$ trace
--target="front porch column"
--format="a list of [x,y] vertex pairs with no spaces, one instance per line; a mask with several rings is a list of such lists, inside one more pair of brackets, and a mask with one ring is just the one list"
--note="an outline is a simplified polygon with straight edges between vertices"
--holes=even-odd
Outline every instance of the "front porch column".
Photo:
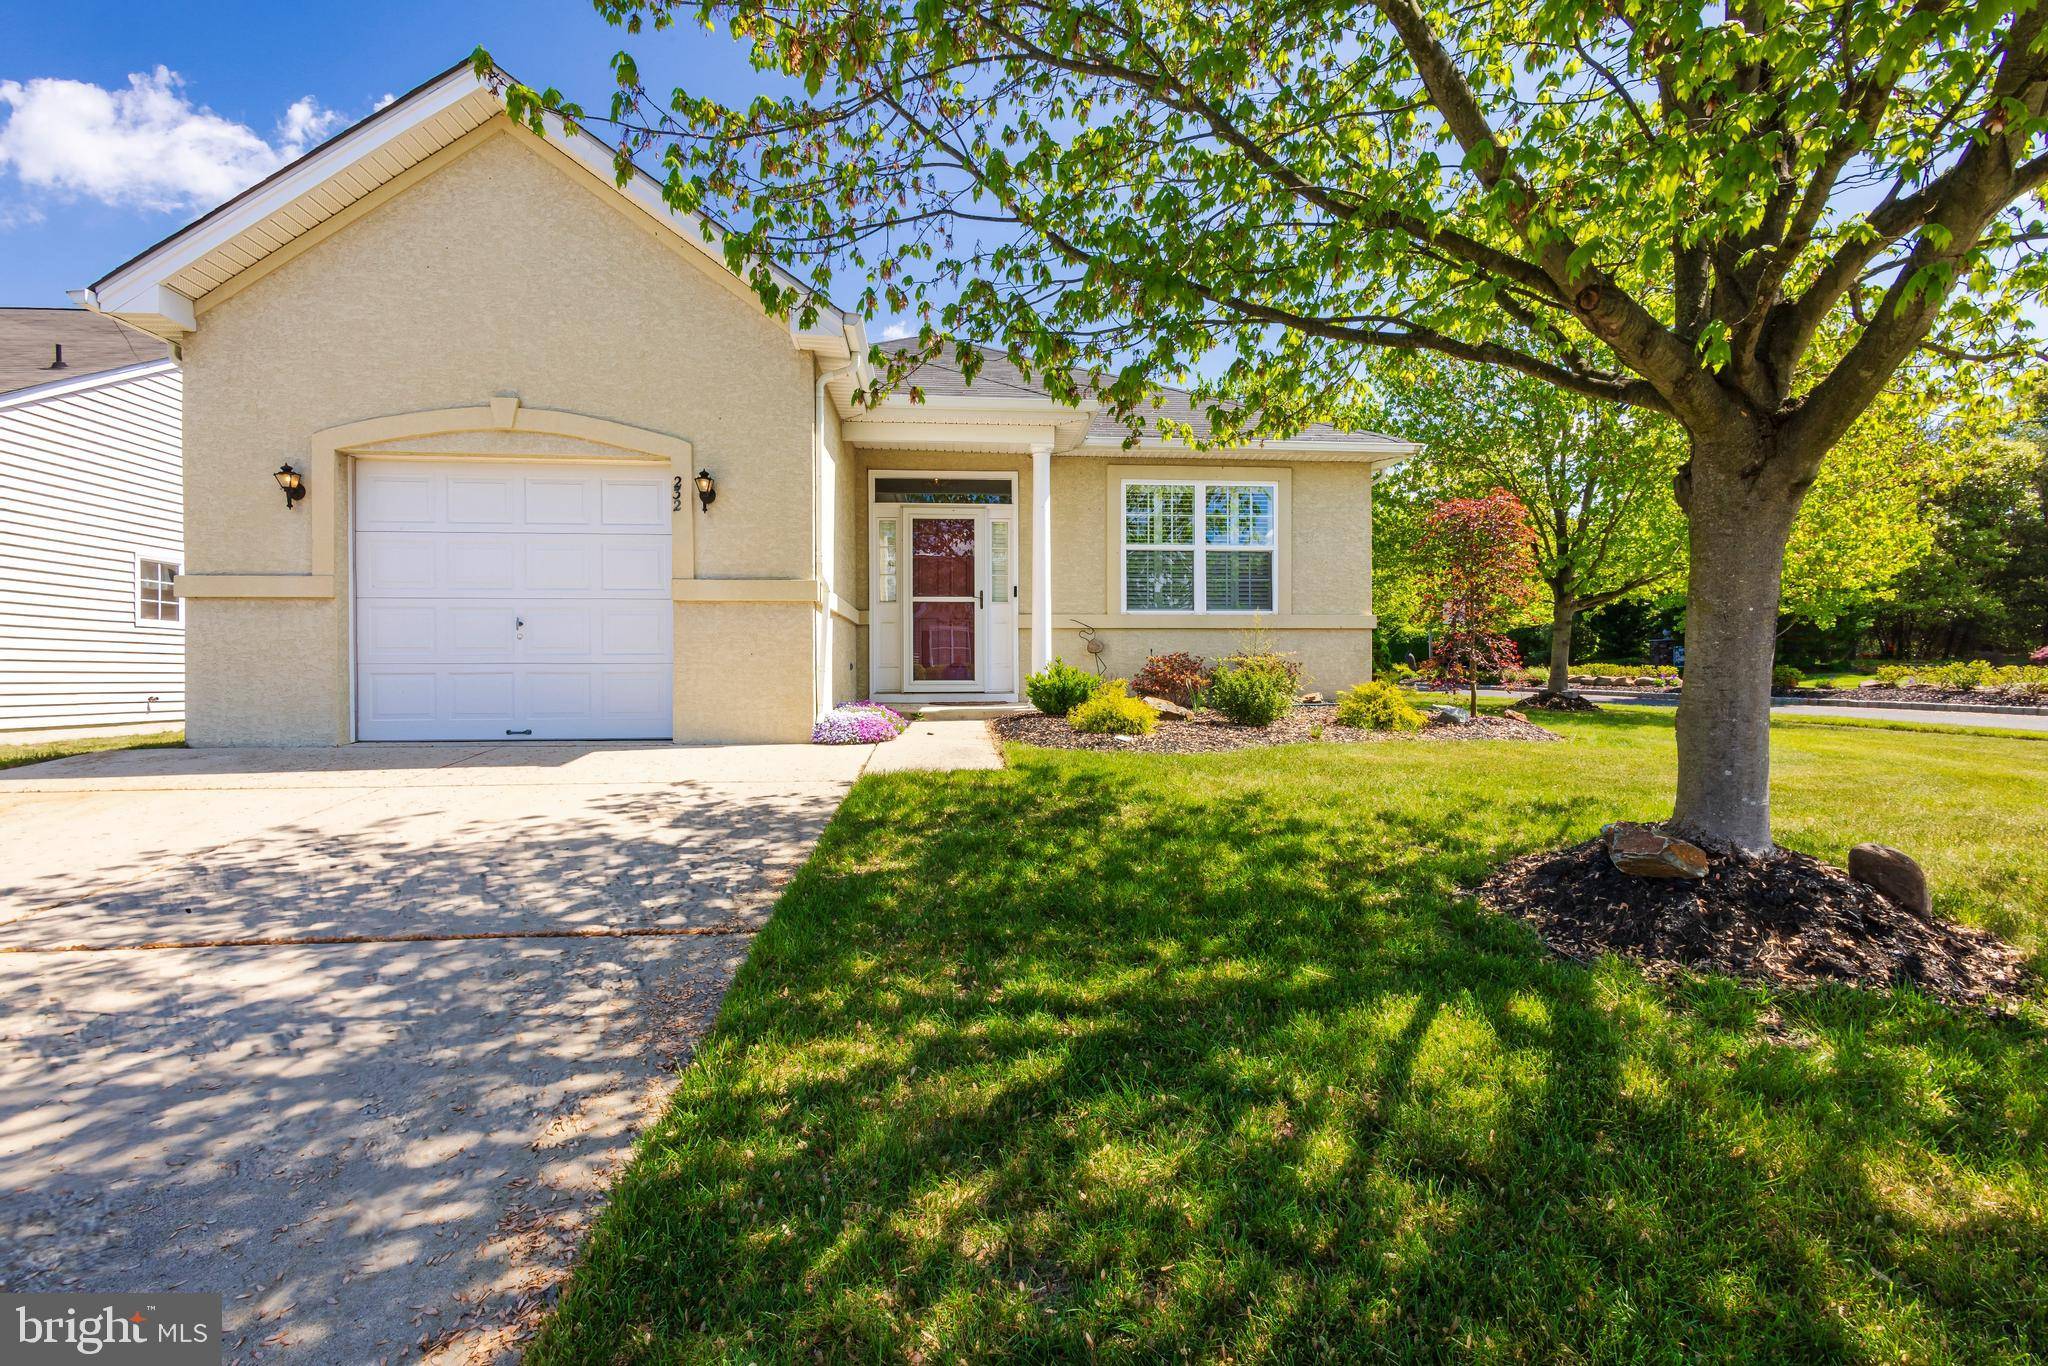
[[1051,444],[1032,444],[1032,497],[1031,624],[1030,673],[1042,672],[1051,661],[1052,609],[1052,513]]

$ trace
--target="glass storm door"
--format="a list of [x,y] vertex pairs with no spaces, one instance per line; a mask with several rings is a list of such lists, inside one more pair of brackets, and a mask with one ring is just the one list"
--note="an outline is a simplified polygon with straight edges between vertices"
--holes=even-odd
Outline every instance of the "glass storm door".
[[906,512],[910,576],[907,687],[918,691],[975,691],[981,686],[981,619],[985,604],[983,576],[985,517],[977,510],[964,509],[942,513]]

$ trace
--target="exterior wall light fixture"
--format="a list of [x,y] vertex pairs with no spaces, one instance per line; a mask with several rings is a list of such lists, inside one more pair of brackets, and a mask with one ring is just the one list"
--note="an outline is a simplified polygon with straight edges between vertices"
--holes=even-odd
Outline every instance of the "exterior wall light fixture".
[[694,480],[695,489],[700,500],[700,509],[707,511],[716,498],[716,485],[713,476],[705,469],[700,469]]
[[275,472],[274,477],[280,488],[284,491],[287,509],[290,510],[297,501],[306,495],[306,487],[302,476],[289,464],[284,464]]

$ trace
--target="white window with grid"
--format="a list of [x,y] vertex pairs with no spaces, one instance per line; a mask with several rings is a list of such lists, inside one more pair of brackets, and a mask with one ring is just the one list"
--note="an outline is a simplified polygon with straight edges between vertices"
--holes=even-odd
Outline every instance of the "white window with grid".
[[136,554],[135,620],[139,625],[173,627],[181,625],[181,603],[175,592],[175,580],[181,566],[176,559],[158,552],[144,552]]
[[1130,613],[1236,614],[1273,611],[1276,598],[1277,483],[1235,481],[1128,480],[1123,483],[1123,611]]

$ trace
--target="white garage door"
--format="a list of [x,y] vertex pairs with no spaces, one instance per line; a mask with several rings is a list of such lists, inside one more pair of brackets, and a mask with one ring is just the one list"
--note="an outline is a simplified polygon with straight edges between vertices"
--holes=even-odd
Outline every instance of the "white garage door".
[[671,735],[672,634],[669,476],[663,470],[523,462],[361,460],[356,463],[354,556],[358,737],[363,740],[439,740],[666,738]]

